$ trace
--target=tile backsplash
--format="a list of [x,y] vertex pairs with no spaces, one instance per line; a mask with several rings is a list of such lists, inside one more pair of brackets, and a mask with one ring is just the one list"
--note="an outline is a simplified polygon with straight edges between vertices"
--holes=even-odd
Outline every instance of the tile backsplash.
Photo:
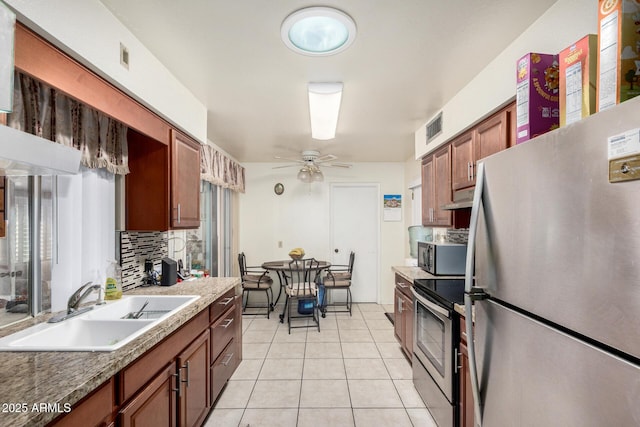
[[145,276],[144,271],[144,264],[147,259],[152,260],[156,271],[160,272],[161,268],[161,260],[168,256],[168,232],[134,232],[122,231],[120,234],[120,255],[122,271],[122,283],[123,291],[130,290],[144,285]]

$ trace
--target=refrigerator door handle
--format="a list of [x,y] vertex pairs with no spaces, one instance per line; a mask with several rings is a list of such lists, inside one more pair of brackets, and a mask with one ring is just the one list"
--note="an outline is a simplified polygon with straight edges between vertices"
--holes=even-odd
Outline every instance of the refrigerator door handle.
[[470,375],[474,404],[474,411],[475,425],[482,427],[482,403],[480,399],[476,356],[473,330],[472,311],[473,300],[472,295],[477,293],[477,289],[474,289],[474,262],[476,237],[482,198],[484,183],[484,163],[480,162],[477,166],[476,182],[472,209],[471,213],[465,273],[465,312],[466,320],[467,345],[469,360]]

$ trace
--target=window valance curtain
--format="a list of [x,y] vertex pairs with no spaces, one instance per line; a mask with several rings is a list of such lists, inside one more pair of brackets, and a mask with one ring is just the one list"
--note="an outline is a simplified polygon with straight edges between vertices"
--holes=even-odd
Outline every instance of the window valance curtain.
[[127,126],[99,112],[20,72],[16,72],[14,80],[14,91],[13,112],[8,115],[9,126],[67,146],[74,147],[82,152],[81,163],[88,168],[103,168],[115,174],[129,174],[128,161]]
[[210,145],[201,146],[201,179],[224,188],[228,188],[234,191],[244,193],[245,191],[245,171],[243,167]]

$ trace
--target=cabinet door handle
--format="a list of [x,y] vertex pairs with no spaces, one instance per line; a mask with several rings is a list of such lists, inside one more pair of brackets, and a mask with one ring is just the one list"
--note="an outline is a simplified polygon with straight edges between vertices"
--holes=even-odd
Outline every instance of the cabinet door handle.
[[226,306],[234,300],[233,296],[228,298],[224,298],[226,299],[220,302],[218,303],[220,304]]
[[228,366],[229,363],[232,359],[234,355],[234,353],[229,353],[231,354],[227,354],[226,359],[220,363],[224,366]]
[[189,386],[190,375],[189,370],[189,361],[187,361],[185,365],[179,369],[185,369],[186,371],[186,381],[185,379],[181,379],[181,382],[186,384],[187,389]]
[[172,209],[177,211],[177,218],[176,220],[178,224],[181,222],[181,205],[182,204],[178,203],[177,207]]
[[400,298],[397,299],[398,303],[397,305],[398,309],[398,313],[402,313],[403,309],[403,300]]
[[225,319],[227,323],[223,325],[221,325],[222,327],[226,329],[227,328],[232,324],[234,320],[233,318],[228,318],[230,319]]
[[180,373],[180,369],[178,369],[176,374],[172,374],[172,376],[176,377],[176,384],[177,388],[172,388],[172,391],[176,392],[177,397],[179,398],[181,395],[181,382],[182,382]]
[[470,170],[471,166],[470,162],[468,162],[467,167],[467,180],[470,181],[471,179],[471,174]]

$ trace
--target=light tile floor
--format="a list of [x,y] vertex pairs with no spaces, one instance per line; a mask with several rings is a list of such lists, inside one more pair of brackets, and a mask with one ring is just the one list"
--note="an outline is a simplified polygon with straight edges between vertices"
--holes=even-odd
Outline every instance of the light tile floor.
[[401,351],[393,332],[393,326],[385,316],[385,311],[392,311],[394,307],[374,304],[355,304],[351,318],[348,313],[329,313],[320,320],[321,332],[314,328],[293,329],[289,335],[287,324],[279,324],[278,307],[269,320],[264,316],[243,316],[243,360],[216,403],[206,423],[205,427],[260,427],[353,426],[362,427],[409,426],[432,427],[436,426],[413,385],[411,367]]

